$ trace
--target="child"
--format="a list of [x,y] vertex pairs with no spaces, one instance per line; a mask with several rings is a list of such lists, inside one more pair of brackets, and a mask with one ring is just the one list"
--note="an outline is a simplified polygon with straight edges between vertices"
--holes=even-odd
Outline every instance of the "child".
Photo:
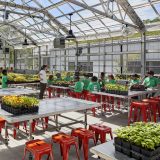
[[49,77],[47,81],[48,85],[52,85],[54,80],[53,77],[53,75],[49,75]]
[[100,87],[103,88],[104,88],[106,82],[105,77],[105,73],[103,72],[101,72],[101,76],[99,80]]
[[57,78],[56,81],[62,81],[61,75],[62,74],[58,73],[56,75]]
[[139,80],[137,79],[138,77],[138,75],[136,74],[132,76],[132,81],[131,79],[130,85],[139,84]]
[[100,84],[96,81],[99,79],[95,76],[93,76],[87,90],[90,92],[96,91],[97,92],[101,91],[100,90]]
[[109,84],[116,84],[116,81],[113,75],[110,75],[108,76],[109,80]]
[[3,70],[2,73],[3,74],[2,77],[2,88],[8,88],[8,83],[7,70]]
[[78,77],[75,78],[76,84],[75,82],[74,92],[82,93],[81,92],[83,91],[84,83],[80,81],[80,78]]
[[70,75],[70,73],[69,71],[64,79],[64,81],[68,82],[73,81],[73,79]]
[[82,81],[84,84],[84,91],[86,92],[88,88],[90,82],[89,75],[88,74],[84,74],[84,79]]

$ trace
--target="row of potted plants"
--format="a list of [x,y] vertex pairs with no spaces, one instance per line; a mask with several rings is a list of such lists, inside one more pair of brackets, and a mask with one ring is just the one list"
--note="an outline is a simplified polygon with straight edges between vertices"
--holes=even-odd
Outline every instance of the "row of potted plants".
[[2,101],[1,108],[10,113],[15,114],[13,115],[18,115],[28,113],[38,112],[39,106],[38,108],[39,103],[39,100],[37,98],[25,96],[4,96],[3,98],[2,96]]
[[128,95],[128,90],[129,90],[128,86],[124,85],[116,84],[106,84],[105,88],[106,88],[105,92],[108,93],[113,94],[124,95]]
[[129,126],[119,129],[116,131],[117,137],[116,136],[114,140],[115,142],[115,149],[120,152],[122,152],[127,155],[139,160],[156,160],[160,159],[160,125],[156,123],[148,123],[139,122],[135,123],[131,126]]

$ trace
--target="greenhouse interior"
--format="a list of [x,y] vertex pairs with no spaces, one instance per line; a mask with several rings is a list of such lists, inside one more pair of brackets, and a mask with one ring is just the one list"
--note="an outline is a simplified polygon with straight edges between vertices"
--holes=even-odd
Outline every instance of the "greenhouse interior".
[[0,160],[73,160],[94,160],[98,159],[107,160],[160,160],[160,49],[160,0],[0,0],[0,99]]

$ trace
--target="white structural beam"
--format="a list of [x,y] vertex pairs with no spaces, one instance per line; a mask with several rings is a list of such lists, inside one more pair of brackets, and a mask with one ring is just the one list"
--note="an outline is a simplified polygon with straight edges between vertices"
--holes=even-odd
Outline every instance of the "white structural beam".
[[76,5],[88,10],[92,11],[93,12],[103,16],[111,19],[123,24],[127,24],[129,26],[133,27],[137,29],[139,29],[139,27],[138,26],[127,22],[123,20],[119,19],[114,16],[110,14],[108,14],[99,10],[89,6],[85,4],[75,0],[65,0],[63,1],[69,2]]
[[66,33],[68,33],[68,29],[64,26],[51,14],[46,10],[44,9],[46,8],[40,9],[35,7],[31,7],[23,5],[21,5],[9,2],[1,1],[0,0],[0,5],[7,6],[15,8],[18,8],[24,10],[32,11],[42,13],[48,17],[54,24],[57,24],[55,25]]
[[145,26],[141,19],[140,18],[134,10],[127,0],[116,0],[116,1],[123,9],[130,18],[135,25],[139,27],[140,31],[145,32]]

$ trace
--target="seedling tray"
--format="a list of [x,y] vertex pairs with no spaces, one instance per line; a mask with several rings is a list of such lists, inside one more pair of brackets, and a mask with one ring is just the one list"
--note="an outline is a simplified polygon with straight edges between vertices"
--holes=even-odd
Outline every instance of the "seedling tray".
[[151,150],[147,150],[138,146],[131,144],[129,146],[129,142],[126,142],[121,139],[116,137],[114,140],[115,150],[124,154],[130,157],[132,157],[138,160],[160,160],[160,147],[159,147],[156,149],[152,151]]
[[8,106],[2,103],[1,105],[1,109],[2,109],[14,115],[18,115],[27,114],[34,113],[38,112],[39,107],[37,106],[35,106],[31,108],[24,108],[26,107],[18,108],[14,108],[10,106]]

